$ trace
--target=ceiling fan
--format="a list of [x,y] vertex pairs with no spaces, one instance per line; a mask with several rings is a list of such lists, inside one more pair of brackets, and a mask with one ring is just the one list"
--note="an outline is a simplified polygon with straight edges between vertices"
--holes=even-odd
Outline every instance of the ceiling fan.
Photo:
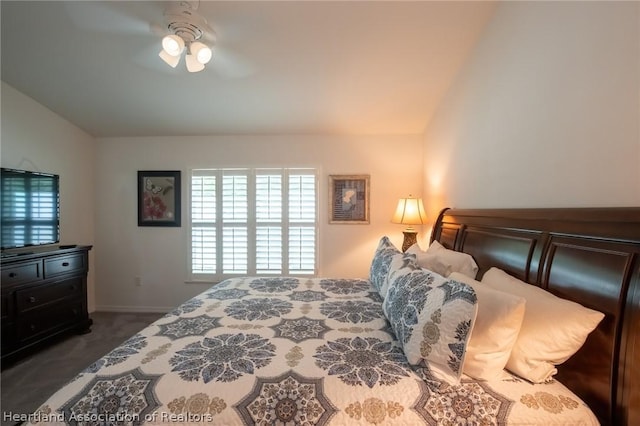
[[[180,52],[176,55],[162,54],[167,60],[162,59],[172,67],[177,67],[185,50],[185,64],[198,72],[205,67],[210,68],[220,77],[228,79],[246,78],[255,72],[254,64],[230,46],[232,38],[241,44],[246,34],[246,27],[228,19],[217,23],[226,43],[218,42],[218,36],[205,16],[205,8],[200,1],[175,1],[79,1],[61,2],[74,25],[85,31],[141,37],[136,40],[144,40],[145,47],[140,47],[133,59],[140,65],[153,70],[166,67],[162,61],[158,59],[158,42],[166,36],[177,35],[185,45],[180,51],[180,40],[174,40]],[[215,47],[215,56],[207,65],[188,57],[200,45],[192,43],[203,43],[211,52]],[[206,49],[199,58],[204,62],[202,55],[207,55]],[[228,30],[233,27],[233,36]],[[159,20],[153,20],[152,16],[157,16]]]
[[186,51],[185,58],[186,69],[190,72],[198,72],[203,70],[212,57],[212,48],[217,40],[215,32],[208,23],[205,17],[198,13],[199,1],[180,1],[172,3],[164,12],[164,19],[168,34],[162,38],[162,49],[159,53],[160,58],[174,69],[180,61],[182,53]]

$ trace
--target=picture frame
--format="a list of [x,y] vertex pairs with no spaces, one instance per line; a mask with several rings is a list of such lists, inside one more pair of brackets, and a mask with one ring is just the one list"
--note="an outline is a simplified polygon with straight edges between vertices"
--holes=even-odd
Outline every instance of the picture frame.
[[370,175],[329,175],[329,224],[370,224],[369,211],[370,197],[369,193],[370,179]]
[[173,227],[181,227],[181,171],[138,171],[138,226]]

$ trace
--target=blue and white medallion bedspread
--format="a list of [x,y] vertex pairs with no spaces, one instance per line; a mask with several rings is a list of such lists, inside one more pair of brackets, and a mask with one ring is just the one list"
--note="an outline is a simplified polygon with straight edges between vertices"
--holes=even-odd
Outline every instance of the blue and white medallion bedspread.
[[31,422],[94,424],[196,424],[206,422],[223,425],[382,424],[406,425],[427,424],[598,424],[596,418],[583,402],[558,382],[533,385],[515,377],[503,381],[485,382],[463,379],[459,385],[450,385],[431,376],[423,369],[409,365],[382,311],[382,300],[369,281],[353,279],[239,278],[224,281],[183,304],[134,336],[90,366],[43,404],[30,418]]

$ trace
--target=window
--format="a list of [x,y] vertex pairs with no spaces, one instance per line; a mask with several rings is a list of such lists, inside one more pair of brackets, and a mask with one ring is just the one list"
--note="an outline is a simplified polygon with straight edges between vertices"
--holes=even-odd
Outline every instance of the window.
[[316,170],[312,169],[193,169],[191,177],[191,277],[198,280],[215,279],[240,275],[312,275],[316,274],[317,198]]

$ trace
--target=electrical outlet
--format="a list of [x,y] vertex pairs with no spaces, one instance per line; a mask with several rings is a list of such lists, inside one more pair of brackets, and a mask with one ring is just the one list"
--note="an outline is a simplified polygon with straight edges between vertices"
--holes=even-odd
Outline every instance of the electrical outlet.
[[141,277],[137,276],[136,276],[134,280],[135,284],[135,286],[142,286],[142,282]]

